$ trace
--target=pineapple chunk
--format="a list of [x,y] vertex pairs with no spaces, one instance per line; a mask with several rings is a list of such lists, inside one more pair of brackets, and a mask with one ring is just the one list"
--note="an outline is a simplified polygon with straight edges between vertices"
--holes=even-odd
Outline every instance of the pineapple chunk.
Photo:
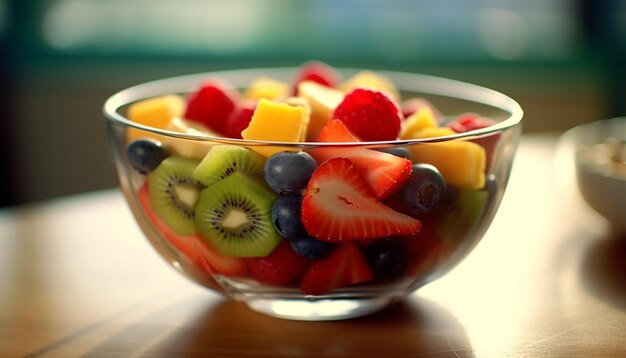
[[413,145],[410,149],[414,162],[421,163],[428,163],[434,165],[440,171],[447,183],[461,188],[470,189],[481,189],[485,184],[486,154],[484,148],[475,143],[460,140],[455,141],[436,143],[430,143]]
[[[289,104],[272,101],[265,99],[260,99],[248,127],[241,132],[243,139],[254,140],[260,140],[284,142],[299,142],[305,135],[309,120],[309,112],[306,107],[299,105],[294,106]],[[275,147],[257,146],[251,146],[250,148],[265,156],[269,156],[279,151],[286,150],[298,150],[296,149]]]
[[[179,117],[183,115],[185,108],[185,101],[181,96],[175,95],[164,95],[158,97],[142,100],[131,105],[128,109],[127,115],[129,120],[147,126],[161,129],[165,129],[166,127],[174,117]],[[142,137],[157,137],[149,132],[140,130],[133,128],[129,128],[127,132],[127,139],[129,142]]]
[[446,127],[428,127],[420,130],[414,133],[412,138],[431,138],[447,136],[456,134],[458,134],[451,129]]
[[310,121],[308,127],[306,137],[306,141],[315,141],[321,130],[331,118],[335,109],[343,99],[343,93],[333,88],[327,87],[313,81],[304,81],[298,84],[298,95],[307,100],[311,109]]
[[398,90],[392,81],[382,74],[366,70],[358,73],[353,76],[340,85],[339,88],[345,92],[348,92],[357,87],[366,87],[383,92],[390,96],[396,101],[400,101],[401,97]]
[[436,128],[438,124],[433,112],[429,107],[424,107],[419,110],[408,117],[403,121],[401,131],[399,137],[400,139],[404,139],[421,138],[416,136],[418,132],[426,128]]
[[271,99],[285,97],[289,95],[290,88],[288,84],[284,82],[268,77],[260,77],[255,79],[245,91],[243,95],[245,99],[252,100],[258,100],[262,98]]
[[[204,158],[212,146],[211,142],[197,140],[186,140],[178,138],[159,136],[159,138],[163,144],[165,146],[181,156],[200,159]],[[168,124],[165,129],[170,131],[188,134],[201,135],[210,135],[208,136],[220,137],[205,126],[199,123],[179,118],[173,118]]]

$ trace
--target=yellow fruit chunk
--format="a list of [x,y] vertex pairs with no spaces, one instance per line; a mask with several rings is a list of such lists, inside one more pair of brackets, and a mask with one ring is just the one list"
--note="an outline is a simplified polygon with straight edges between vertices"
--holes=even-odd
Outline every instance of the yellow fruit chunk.
[[[249,124],[247,128],[241,132],[243,139],[254,140],[260,140],[284,142],[298,142],[305,134],[309,120],[309,111],[305,107],[298,105],[293,106],[286,103],[277,102],[264,99],[260,99]],[[285,150],[289,150],[289,148],[259,146],[250,146],[250,148],[265,156],[269,156],[279,151]]]
[[401,139],[407,139],[418,138],[416,135],[418,132],[426,128],[436,128],[438,124],[433,112],[430,108],[424,107],[419,110],[406,118],[402,125],[401,131],[399,137]]
[[279,98],[289,96],[290,88],[287,83],[268,77],[260,77],[255,79],[243,93],[244,98],[250,100],[258,100],[262,98],[271,99]]
[[298,141],[303,142],[307,140],[306,137],[308,130],[310,126],[311,112],[311,108],[307,99],[302,97],[288,97],[281,101],[292,106],[300,106],[306,109],[307,113],[306,117],[307,117],[309,121],[309,125],[307,126],[307,130],[306,130],[301,133],[301,137]]
[[[159,139],[166,148],[181,156],[186,157],[200,159],[204,158],[210,149],[213,143],[207,141],[176,138],[171,137],[159,136]],[[170,131],[188,134],[199,135],[206,135],[218,137],[219,135],[213,132],[205,126],[199,123],[179,118],[173,118],[168,124],[165,129]]]
[[475,143],[460,140],[438,143],[429,143],[414,145],[409,148],[415,163],[428,163],[434,165],[440,171],[447,183],[461,188],[472,189],[479,189],[483,187],[485,183],[485,177],[486,155],[484,148]]
[[348,92],[357,87],[366,87],[383,92],[390,96],[396,101],[400,101],[401,97],[394,83],[388,78],[379,73],[365,70],[357,73],[339,86],[339,88],[345,92]]
[[[166,127],[173,118],[182,116],[184,112],[186,103],[182,97],[177,95],[163,95],[165,96],[156,97],[140,101],[133,104],[128,108],[127,116],[129,120],[147,126],[162,129]],[[156,137],[148,132],[132,128],[128,128],[127,137],[129,142],[142,137]]]
[[315,141],[321,130],[331,118],[335,109],[343,99],[344,96],[342,92],[336,89],[324,86],[313,81],[304,81],[298,84],[298,95],[307,100],[311,109],[310,121],[308,127],[306,137],[306,141]]
[[418,131],[414,134],[413,138],[431,138],[447,136],[456,134],[458,134],[451,129],[446,127],[427,127],[429,128],[424,128]]

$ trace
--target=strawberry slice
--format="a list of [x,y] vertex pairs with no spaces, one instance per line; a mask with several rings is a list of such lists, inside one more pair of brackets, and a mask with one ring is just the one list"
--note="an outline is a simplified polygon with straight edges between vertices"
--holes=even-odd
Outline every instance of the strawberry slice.
[[348,129],[342,121],[336,119],[332,119],[326,123],[320,132],[317,139],[318,142],[358,142],[361,140]]
[[[375,150],[353,147],[348,147],[342,148],[334,147],[332,148],[318,148],[311,150],[310,154],[320,163],[334,157],[344,157],[350,159],[373,190],[377,198],[381,200],[389,196],[397,190],[409,177],[411,172],[412,164],[410,160]],[[320,133],[318,141],[339,142],[354,142],[358,141],[358,137],[351,132],[340,120],[330,120]]]
[[240,100],[239,95],[230,85],[222,81],[215,79],[210,79],[205,82],[194,92],[189,94],[187,101],[187,107],[184,115],[185,119],[199,122],[220,133],[225,133],[227,119],[235,109]]
[[300,282],[300,287],[306,294],[315,295],[319,295],[327,293],[333,289],[355,284],[371,281],[374,277],[366,261],[357,246],[351,242],[347,242],[341,244],[325,258],[313,261],[306,269]]
[[303,198],[301,219],[305,227],[310,234],[319,240],[333,242],[377,238],[398,235],[411,235],[419,232],[421,225],[420,221],[407,215],[395,211],[378,201],[374,193],[355,166],[349,159],[336,157],[323,162],[312,175]]
[[357,88],[346,94],[343,100],[336,108],[333,114],[332,118],[341,120],[351,132],[364,141],[380,141],[393,140],[397,139],[401,129],[402,115],[398,105],[389,97],[382,92],[377,91],[365,88]]
[[215,250],[207,245],[201,238],[196,235],[181,235],[177,234],[164,223],[153,210],[151,204],[147,185],[145,185],[137,191],[139,203],[151,224],[161,236],[181,254],[194,264],[197,268],[206,273],[211,274],[221,274],[225,276],[243,276],[247,275],[248,269],[243,259],[234,257],[228,257],[220,254]]
[[256,102],[248,102],[241,105],[234,109],[227,119],[224,130],[224,134],[226,137],[240,139],[242,138],[241,133],[245,128],[247,128],[251,120],[253,114],[256,107]]
[[292,250],[289,240],[283,240],[268,256],[264,257],[247,259],[248,265],[252,274],[259,282],[276,286],[285,286],[296,282],[308,265],[310,260],[305,257],[297,254]]

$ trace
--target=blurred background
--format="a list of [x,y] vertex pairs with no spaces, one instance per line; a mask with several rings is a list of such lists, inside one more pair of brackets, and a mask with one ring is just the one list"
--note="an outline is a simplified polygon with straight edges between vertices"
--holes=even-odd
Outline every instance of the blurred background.
[[314,58],[338,66],[402,70],[449,77],[493,88],[517,99],[525,110],[524,132],[559,132],[584,122],[626,114],[626,0],[498,0],[441,0],[437,1],[413,0],[299,0],[0,0],[0,206],[18,205],[76,193],[114,187],[117,183],[106,146],[102,104],[109,95],[130,85],[167,76],[239,67],[295,65]]

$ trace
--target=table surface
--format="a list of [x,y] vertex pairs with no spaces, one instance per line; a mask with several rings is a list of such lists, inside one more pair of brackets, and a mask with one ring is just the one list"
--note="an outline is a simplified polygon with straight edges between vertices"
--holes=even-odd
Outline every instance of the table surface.
[[298,322],[267,317],[191,283],[165,264],[142,236],[118,190],[97,192],[0,211],[0,356],[43,356],[47,357],[106,356],[170,357],[175,356],[354,357],[389,356],[461,357],[609,357],[626,356],[626,239],[615,233],[582,202],[567,176],[557,175],[554,157],[556,135],[523,136],[507,192],[492,226],[474,252],[447,276],[421,289],[390,308],[367,317],[335,322]]

